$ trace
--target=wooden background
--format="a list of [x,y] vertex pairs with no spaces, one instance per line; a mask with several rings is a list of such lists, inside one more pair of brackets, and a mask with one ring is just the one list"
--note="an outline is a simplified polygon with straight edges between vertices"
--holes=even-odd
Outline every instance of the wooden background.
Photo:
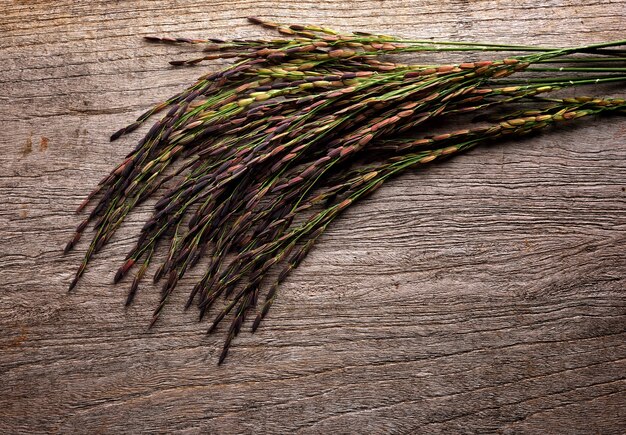
[[182,312],[185,291],[176,293],[156,328],[145,330],[159,291],[144,285],[131,309],[123,307],[128,282],[112,286],[112,275],[148,211],[145,207],[97,258],[73,294],[65,291],[85,246],[64,258],[60,252],[80,218],[71,212],[98,181],[134,146],[139,134],[110,144],[107,136],[155,102],[176,92],[208,68],[171,69],[166,62],[186,50],[181,47],[147,45],[139,37],[146,34],[235,37],[264,33],[245,22],[245,16],[257,15],[289,22],[308,22],[411,36],[559,45],[590,43],[626,37],[626,1],[532,0],[455,1],[395,0],[320,1],[316,0],[40,1],[0,1],[0,433],[241,432],[290,433],[624,433],[626,429],[626,119],[568,129],[519,142],[485,147],[438,166],[402,177],[352,209],[330,229],[303,264],[282,287],[277,302],[259,333],[242,332],[223,366],[215,366],[225,330],[207,337],[193,310]]

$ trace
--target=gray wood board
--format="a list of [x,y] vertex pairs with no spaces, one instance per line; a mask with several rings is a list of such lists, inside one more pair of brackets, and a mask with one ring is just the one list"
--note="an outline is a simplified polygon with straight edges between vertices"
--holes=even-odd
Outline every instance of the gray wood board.
[[139,134],[110,144],[107,135],[132,120],[152,103],[174,94],[210,67],[173,69],[166,62],[187,51],[182,47],[147,45],[139,37],[148,34],[236,37],[268,33],[245,23],[245,16],[257,15],[289,22],[308,22],[422,38],[463,39],[562,46],[625,38],[625,1],[522,0],[468,1],[214,1],[3,1],[0,22],[0,284],[0,433],[72,432],[95,433],[142,432],[392,433],[624,433],[626,429],[626,256],[626,119],[585,124],[521,141],[485,147],[441,164],[403,176],[353,208],[331,226],[302,265],[280,289],[279,298],[262,328],[253,336],[246,330],[235,340],[225,366],[215,366],[226,328],[208,337],[194,310],[182,311],[186,292],[199,270],[181,284],[154,330],[145,329],[159,296],[158,289],[144,284],[133,307],[122,307],[129,283],[111,285],[113,274],[149,212],[148,205],[136,213],[94,262],[73,294],[66,290],[87,242],[65,258],[60,252],[81,218],[72,211],[103,176],[134,146]]

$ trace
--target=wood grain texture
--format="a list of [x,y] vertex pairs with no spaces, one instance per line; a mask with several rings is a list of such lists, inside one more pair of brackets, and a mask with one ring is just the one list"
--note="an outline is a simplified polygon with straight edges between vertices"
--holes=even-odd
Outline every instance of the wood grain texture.
[[[145,45],[138,36],[149,34],[238,37],[261,33],[244,21],[248,15],[413,36],[559,45],[590,43],[626,37],[626,1],[525,0],[461,1],[389,0],[317,1],[312,0],[120,1],[0,1],[0,331],[0,433],[137,433],[141,432],[222,433],[517,433],[618,434],[626,431],[626,120],[589,124],[513,143],[490,146],[395,180],[333,224],[303,264],[283,286],[265,325],[254,335],[244,332],[234,343],[225,366],[215,366],[225,330],[207,337],[194,312],[182,312],[185,291],[177,291],[156,329],[145,329],[159,296],[157,289],[144,284],[133,307],[122,308],[128,283],[112,286],[112,275],[150,209],[138,212],[94,262],[73,294],[65,292],[82,252],[62,257],[61,250],[80,218],[71,211],[134,143],[138,135],[109,144],[107,136],[156,101],[170,96],[207,69],[171,69],[166,62],[185,51],[182,47]],[[178,286],[192,283],[197,271]]]

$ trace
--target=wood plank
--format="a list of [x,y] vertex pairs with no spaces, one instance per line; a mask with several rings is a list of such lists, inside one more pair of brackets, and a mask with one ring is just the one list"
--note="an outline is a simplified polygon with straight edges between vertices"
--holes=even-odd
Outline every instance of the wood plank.
[[0,20],[0,241],[0,433],[262,432],[267,433],[626,433],[626,255],[626,120],[585,124],[517,142],[489,146],[395,180],[334,223],[302,265],[280,289],[279,297],[265,324],[254,336],[245,331],[235,341],[225,366],[215,366],[225,330],[208,337],[193,311],[182,311],[187,289],[200,271],[186,277],[154,330],[145,330],[159,290],[144,284],[133,307],[122,308],[128,283],[111,285],[112,274],[151,208],[144,206],[96,259],[73,294],[65,292],[84,248],[64,257],[60,251],[81,218],[71,213],[93,186],[129,151],[138,135],[110,144],[108,135],[154,103],[183,88],[207,68],[171,69],[166,62],[186,52],[184,48],[143,44],[141,34],[238,37],[265,33],[244,22],[247,15],[412,36],[566,46],[624,38],[625,1],[505,0],[427,2],[423,0],[331,1],[134,1],[117,2],[0,0],[3,14]]

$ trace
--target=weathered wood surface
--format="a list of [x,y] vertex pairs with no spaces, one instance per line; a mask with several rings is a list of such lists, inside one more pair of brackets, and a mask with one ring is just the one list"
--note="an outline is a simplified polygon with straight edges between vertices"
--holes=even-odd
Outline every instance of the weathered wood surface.
[[257,334],[241,333],[223,367],[215,366],[223,335],[204,336],[206,325],[195,322],[195,312],[182,312],[184,292],[176,293],[155,330],[145,331],[159,291],[144,285],[134,306],[122,308],[127,284],[112,286],[112,272],[139,229],[137,216],[99,257],[72,295],[65,291],[82,252],[63,257],[60,251],[80,219],[71,212],[90,189],[124,156],[137,136],[109,144],[106,137],[155,101],[168,97],[204,69],[171,69],[165,63],[184,49],[143,44],[140,34],[244,36],[260,32],[243,20],[250,15],[423,37],[567,45],[626,37],[626,2],[556,0],[444,1],[194,1],[0,1],[0,288],[0,433],[76,432],[93,433],[145,432],[392,433],[624,433],[626,429],[626,192],[626,119],[616,120],[475,151],[442,165],[404,176],[353,209],[329,229],[316,248],[283,287],[268,320]]

